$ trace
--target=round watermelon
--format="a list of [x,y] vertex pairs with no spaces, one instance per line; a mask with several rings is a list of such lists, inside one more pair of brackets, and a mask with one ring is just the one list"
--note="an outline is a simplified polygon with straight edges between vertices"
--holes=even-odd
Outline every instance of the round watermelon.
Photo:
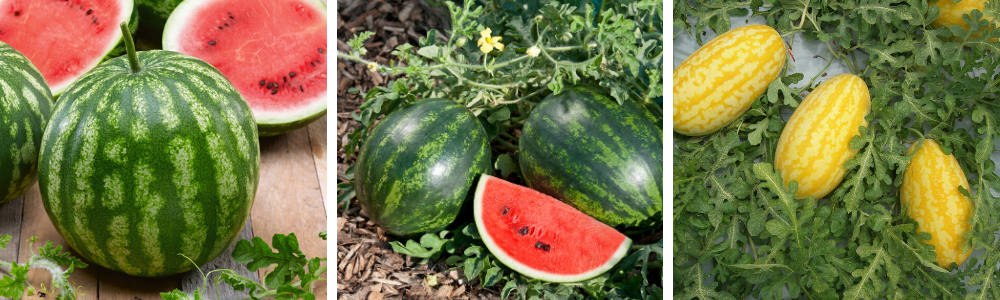
[[387,232],[399,236],[409,236],[443,229],[455,220],[476,178],[481,174],[490,172],[491,151],[488,145],[487,134],[471,111],[464,106],[448,99],[425,99],[393,112],[376,125],[361,148],[355,168],[355,183],[358,200],[365,214]]
[[228,0],[185,0],[175,8],[166,22],[162,40],[163,49],[184,53],[206,61],[216,67],[230,80],[249,103],[257,121],[259,134],[263,136],[277,135],[301,128],[324,115],[327,108],[327,17],[325,5],[316,0],[282,0],[260,1]]
[[540,192],[484,174],[479,180],[474,199],[474,213],[476,225],[485,245],[498,260],[512,269],[530,277],[553,282],[575,282],[592,278],[609,270],[624,257],[631,245],[631,240],[621,233],[572,207]]
[[43,130],[51,114],[53,103],[53,97],[45,83],[43,76],[26,57],[4,42],[0,42],[0,204],[17,198],[34,183],[37,174],[38,150],[42,140]]
[[110,56],[117,56],[123,53],[122,34],[118,29],[121,22],[128,22],[134,32],[138,15],[135,10],[133,0],[65,0],[61,1],[13,0],[0,0],[0,40],[9,44],[27,57],[41,72],[53,94],[59,95],[75,80]]
[[562,201],[608,225],[624,228],[649,224],[662,215],[663,143],[662,131],[656,126],[655,117],[639,104],[629,101],[619,104],[600,88],[580,86],[563,90],[560,94],[547,97],[529,114],[520,137],[520,167],[528,186]]
[[237,238],[249,214],[258,184],[260,159],[256,128],[250,108],[229,81],[211,65],[190,56],[168,51],[135,52],[131,47],[128,56],[107,61],[74,82],[62,96],[45,131],[39,161],[39,183],[44,206],[56,229],[81,256],[100,266],[137,276],[158,277],[180,273],[195,267],[187,258],[199,266],[215,259]]

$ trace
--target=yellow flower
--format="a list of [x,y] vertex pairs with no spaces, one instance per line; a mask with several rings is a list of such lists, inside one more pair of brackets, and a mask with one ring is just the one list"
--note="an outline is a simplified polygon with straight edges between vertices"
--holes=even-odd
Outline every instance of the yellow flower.
[[538,56],[540,52],[540,48],[537,47],[537,45],[535,46],[533,46],[528,49],[527,48],[526,54],[531,57],[538,57]]
[[371,62],[367,64],[368,67],[371,72],[376,72],[378,67],[377,63],[373,62]]
[[481,36],[476,45],[479,46],[481,51],[485,53],[489,53],[495,48],[499,51],[503,52],[504,46],[501,42],[502,37],[491,37],[492,32],[490,28],[486,28],[486,29],[480,32]]

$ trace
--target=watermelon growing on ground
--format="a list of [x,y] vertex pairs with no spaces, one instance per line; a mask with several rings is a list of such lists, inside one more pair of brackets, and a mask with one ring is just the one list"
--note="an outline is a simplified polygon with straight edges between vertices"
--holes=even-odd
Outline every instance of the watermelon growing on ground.
[[455,220],[478,174],[491,172],[491,154],[486,133],[472,112],[463,105],[449,99],[425,99],[393,112],[376,125],[361,148],[355,168],[355,183],[358,200],[365,214],[388,233],[398,236],[409,236],[443,229]]
[[563,201],[606,224],[617,227],[627,227],[647,225],[662,216],[663,141],[662,130],[657,127],[655,118],[644,108],[631,100],[619,105],[601,88],[579,86],[563,90],[561,94],[548,96],[529,114],[520,137],[520,167],[528,186]]
[[132,48],[129,56],[109,60],[74,82],[62,96],[45,131],[39,161],[39,183],[44,206],[56,229],[81,256],[103,267],[137,276],[158,277],[180,273],[195,268],[184,256],[199,266],[215,259],[237,238],[250,212],[258,184],[260,158],[256,127],[249,107],[229,81],[211,65],[190,56],[168,51],[147,51],[136,53]]
[[134,15],[133,0],[48,0],[44,1],[32,0],[0,0],[0,41],[4,41],[23,54],[40,70],[54,95],[59,95],[74,81],[82,75],[96,66],[116,49],[122,39],[122,34],[118,29],[120,23],[129,21]]
[[509,267],[527,276],[551,282],[573,282],[585,280],[606,272],[624,257],[631,245],[631,240],[614,229],[558,200],[534,190],[511,183],[484,173],[479,180],[474,199],[474,210],[476,225],[485,245],[498,260]]
[[167,21],[163,35],[163,49],[191,55],[204,60],[219,69],[236,87],[249,103],[257,120],[259,134],[265,136],[282,134],[305,126],[325,114],[327,107],[327,18],[325,5],[315,0],[283,0],[261,1],[226,0],[186,0],[176,7]]
[[5,43],[0,42],[0,204],[17,198],[34,183],[37,174],[38,150],[42,141],[43,131],[50,116],[53,104],[53,98],[41,74],[27,58]]

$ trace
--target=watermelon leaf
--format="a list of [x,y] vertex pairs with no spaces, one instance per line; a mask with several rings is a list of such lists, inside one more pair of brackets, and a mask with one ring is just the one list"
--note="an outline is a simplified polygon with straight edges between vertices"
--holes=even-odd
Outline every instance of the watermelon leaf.
[[10,242],[12,240],[12,236],[10,235],[5,235],[0,235],[0,249],[6,249],[6,244]]
[[260,237],[254,237],[252,242],[245,240],[238,241],[232,254],[234,260],[238,263],[248,263],[247,267],[251,272],[277,264],[276,268],[265,276],[265,283],[273,289],[289,283],[302,269],[306,262],[294,233],[288,235],[276,234],[272,237],[272,244],[278,252],[274,252]]

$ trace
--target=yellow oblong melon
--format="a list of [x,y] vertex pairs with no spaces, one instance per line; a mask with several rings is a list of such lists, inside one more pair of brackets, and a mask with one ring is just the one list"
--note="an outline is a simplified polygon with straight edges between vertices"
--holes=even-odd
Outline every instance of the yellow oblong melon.
[[[958,25],[966,29],[970,26],[961,18],[965,14],[970,14],[972,10],[976,9],[983,11],[987,1],[983,0],[964,0],[956,3],[951,0],[941,0],[937,1],[929,2],[930,5],[938,6],[940,14],[932,23],[932,25],[940,27],[949,27],[953,25]],[[985,19],[989,20],[989,17],[984,16]]]
[[850,139],[859,134],[858,127],[867,125],[865,117],[870,111],[871,101],[867,86],[861,78],[852,74],[841,74],[825,81],[810,93],[798,106],[783,129],[778,141],[775,156],[775,167],[781,175],[786,186],[793,180],[798,181],[798,189],[795,194],[795,198],[800,199],[810,196],[822,198],[835,188],[842,180],[846,172],[845,163],[857,154],[857,150],[849,148]]
[[[926,138],[922,147],[917,149],[903,175],[900,191],[901,202],[907,214],[918,223],[918,232],[929,232],[932,239],[923,241],[934,246],[937,257],[936,262],[943,267],[947,267],[954,263],[961,265],[967,260],[972,250],[962,253],[962,247],[966,241],[964,237],[970,228],[969,223],[974,207],[973,201],[960,193],[958,187],[961,186],[968,190],[969,185],[961,167],[953,155],[945,155],[937,142]],[[913,153],[916,143],[909,148],[908,153]]]
[[750,108],[753,101],[765,92],[769,84],[779,76],[786,58],[785,45],[777,31],[765,25],[748,25],[733,29],[717,37],[704,45],[687,58],[674,70],[673,85],[673,127],[676,132],[689,136],[698,136],[713,133],[731,123]]

